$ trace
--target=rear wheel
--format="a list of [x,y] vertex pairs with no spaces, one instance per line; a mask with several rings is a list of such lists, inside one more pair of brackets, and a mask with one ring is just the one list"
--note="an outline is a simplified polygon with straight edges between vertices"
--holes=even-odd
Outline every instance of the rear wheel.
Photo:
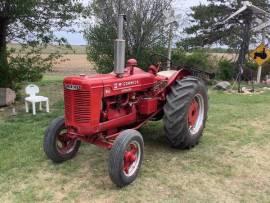
[[171,91],[167,97],[167,102],[164,107],[164,126],[165,132],[167,139],[173,148],[174,147],[184,149],[188,149],[194,147],[199,141],[204,129],[207,116],[208,106],[208,102],[207,89],[203,81],[193,77],[187,77],[182,80],[176,81],[175,85],[171,87]]
[[52,160],[54,162],[59,163],[73,158],[77,153],[81,143],[79,140],[71,138],[67,135],[67,130],[65,126],[64,118],[63,117],[59,117],[52,121],[50,125],[47,129],[45,134],[44,141],[43,145],[44,151],[48,158]]
[[118,187],[122,187],[127,185],[131,183],[135,180],[137,176],[143,159],[144,147],[143,139],[141,135],[138,131],[134,130],[126,130],[121,132],[116,139],[112,148],[109,155],[109,161],[108,165],[110,177],[113,183],[115,183]]

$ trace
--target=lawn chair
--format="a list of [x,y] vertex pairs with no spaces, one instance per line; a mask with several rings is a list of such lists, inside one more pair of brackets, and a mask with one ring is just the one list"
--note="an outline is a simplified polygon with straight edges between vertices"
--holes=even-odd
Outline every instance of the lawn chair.
[[27,114],[29,111],[28,103],[32,103],[32,111],[33,115],[36,115],[36,103],[39,103],[39,109],[42,110],[42,102],[45,102],[46,104],[46,112],[49,112],[49,99],[47,97],[35,95],[39,93],[39,87],[33,84],[29,84],[25,89],[26,94],[30,96],[28,97],[26,97],[25,100],[25,106]]

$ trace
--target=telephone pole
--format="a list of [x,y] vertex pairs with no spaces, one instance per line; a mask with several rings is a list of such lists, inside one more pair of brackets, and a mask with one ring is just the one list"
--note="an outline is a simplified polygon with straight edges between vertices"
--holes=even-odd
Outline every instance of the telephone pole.
[[169,35],[168,50],[168,54],[167,69],[169,70],[171,66],[171,62],[172,48],[173,31],[173,24],[172,22],[169,26]]
[[173,39],[174,36],[173,35],[174,27],[176,27],[178,26],[177,19],[182,17],[180,16],[182,15],[176,15],[175,17],[175,13],[174,10],[169,10],[169,12],[164,14],[166,19],[165,20],[165,25],[168,26],[169,26],[169,30],[168,43],[168,56],[167,65],[167,69],[170,70],[171,64],[172,49]]

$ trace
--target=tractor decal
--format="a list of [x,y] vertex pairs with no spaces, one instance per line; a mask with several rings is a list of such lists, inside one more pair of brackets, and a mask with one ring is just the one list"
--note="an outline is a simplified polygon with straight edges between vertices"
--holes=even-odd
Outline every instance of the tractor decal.
[[81,86],[79,85],[69,84],[65,84],[64,87],[65,89],[70,90],[80,90],[81,88]]
[[113,88],[116,89],[123,88],[135,85],[138,85],[139,84],[139,80],[135,80],[131,81],[127,81],[121,82],[117,82],[113,84]]

